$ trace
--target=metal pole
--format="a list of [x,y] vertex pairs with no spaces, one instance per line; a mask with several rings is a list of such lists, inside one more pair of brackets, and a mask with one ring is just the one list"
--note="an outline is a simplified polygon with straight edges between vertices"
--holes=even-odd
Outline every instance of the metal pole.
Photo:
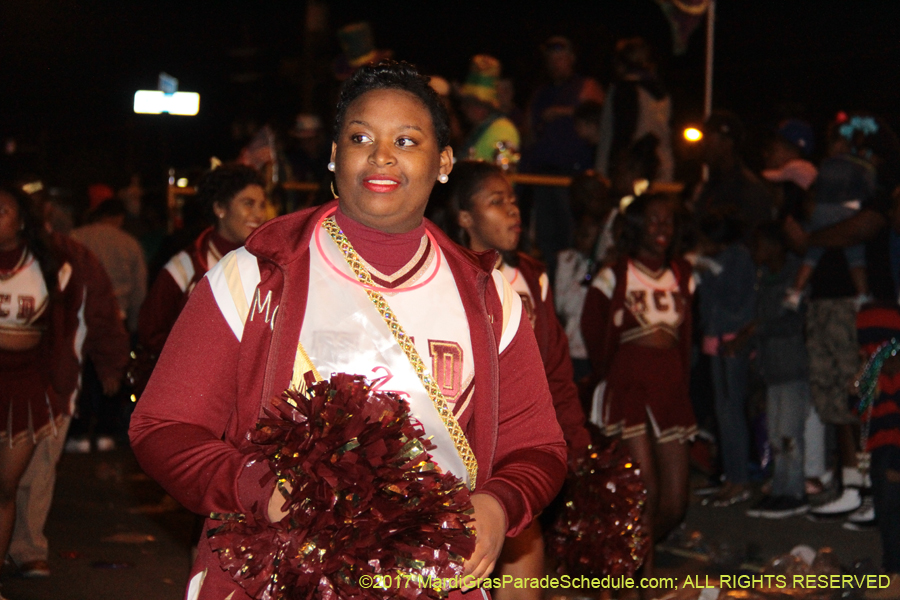
[[[710,0],[707,10],[706,45],[705,83],[704,98],[704,120],[705,122],[712,112],[713,100],[713,79],[714,57],[715,10],[716,0]],[[709,165],[703,164],[701,178],[706,183],[709,179]]]
[[716,0],[710,0],[707,12],[706,60],[705,83],[704,114],[704,120],[711,114],[713,103],[713,80],[714,58],[715,9]]

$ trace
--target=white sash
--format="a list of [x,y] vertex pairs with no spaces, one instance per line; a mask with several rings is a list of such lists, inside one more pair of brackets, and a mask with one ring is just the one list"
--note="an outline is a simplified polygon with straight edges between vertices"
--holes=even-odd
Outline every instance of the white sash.
[[[312,363],[324,378],[338,372],[363,375],[381,389],[400,392],[409,402],[412,416],[419,422],[436,447],[430,453],[438,465],[468,483],[467,471],[439,414],[414,369],[362,287],[339,276],[320,254],[317,243],[310,243],[309,292],[300,340]],[[445,261],[441,261],[438,273],[426,286],[411,291],[385,295],[406,332],[415,338],[417,349],[428,367],[429,339],[451,340],[460,345],[467,381],[474,370],[468,322],[453,276]],[[351,277],[355,277],[335,244],[323,229],[317,228],[320,244],[333,266]],[[438,261],[432,261],[422,279],[431,275]]]

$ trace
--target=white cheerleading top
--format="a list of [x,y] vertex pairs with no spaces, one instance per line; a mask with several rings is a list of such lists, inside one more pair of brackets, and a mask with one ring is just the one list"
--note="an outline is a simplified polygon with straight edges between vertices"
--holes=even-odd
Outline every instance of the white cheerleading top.
[[29,252],[25,251],[22,265],[14,272],[6,276],[0,276],[0,350],[18,351],[33,348],[38,344],[44,327],[41,318],[47,309],[49,297],[48,290],[39,264]]
[[[621,342],[630,342],[662,330],[679,340],[679,327],[685,320],[686,303],[679,286],[677,277],[670,267],[655,273],[649,271],[639,263],[629,261],[626,273],[624,307],[613,307],[613,324],[617,327],[622,327]],[[599,289],[608,299],[612,299],[616,284],[616,276],[611,268],[606,268],[599,273],[592,283],[593,287]],[[694,282],[691,277],[688,292],[694,293]]]
[[[355,278],[339,249],[324,229],[317,228],[321,249],[331,263],[326,261],[314,240],[310,245],[309,293],[300,340],[312,363],[324,378],[338,372],[362,375],[369,379],[377,389],[397,392],[410,402],[411,416],[420,423],[437,447],[430,453],[440,466],[466,482],[467,472],[441,419],[414,369],[372,303],[363,287],[340,276],[335,269]],[[411,286],[428,279],[438,269],[433,279],[418,289],[399,292],[381,292],[407,334],[413,338],[417,351],[457,417],[463,414],[472,398],[474,366],[468,320],[452,274],[446,261],[437,261],[438,247],[431,247],[429,258],[421,268],[421,272],[406,282]]]

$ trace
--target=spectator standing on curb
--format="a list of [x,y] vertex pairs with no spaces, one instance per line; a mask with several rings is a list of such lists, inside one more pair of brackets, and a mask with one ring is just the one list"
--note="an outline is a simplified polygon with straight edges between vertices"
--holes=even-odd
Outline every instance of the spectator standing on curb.
[[[73,239],[89,249],[100,261],[113,285],[113,289],[120,307],[120,316],[129,334],[136,333],[139,312],[147,291],[147,270],[143,252],[137,240],[123,230],[126,214],[125,203],[119,199],[107,199],[96,206],[89,215],[90,223],[74,230],[71,235]],[[129,405],[127,392],[118,389],[115,394],[109,394],[99,377],[91,360],[85,363],[85,373],[82,398],[70,431],[69,450],[83,452],[90,451],[93,442],[98,450],[110,450],[116,447],[116,437],[124,437],[128,424],[122,422],[124,412]]]
[[648,43],[640,38],[623,39],[617,43],[614,61],[616,82],[611,85],[603,107],[600,126],[599,143],[594,169],[606,177],[613,178],[612,167],[631,146],[646,137],[652,137],[656,140],[655,150],[658,166],[649,181],[671,181],[674,173],[674,158],[672,149],[671,116],[671,98],[657,75],[657,66]]
[[750,357],[749,347],[732,347],[729,343],[754,320],[756,305],[756,268],[749,250],[741,240],[741,228],[738,220],[711,214],[700,222],[700,251],[716,265],[702,273],[699,288],[701,329],[703,334],[702,351],[709,356],[715,397],[714,405],[718,430],[718,447],[724,474],[725,483],[715,495],[705,498],[703,503],[722,507],[745,501],[750,498],[749,475],[749,454],[750,444],[746,408],[749,391]]
[[766,414],[769,444],[773,454],[774,470],[770,491],[757,504],[747,511],[749,517],[782,518],[804,513],[809,509],[804,479],[804,426],[810,406],[810,393],[808,379],[808,359],[805,345],[803,315],[782,305],[784,294],[799,269],[799,258],[788,252],[780,223],[772,222],[759,228],[754,237],[754,260],[759,267],[756,318],[729,346],[733,353],[752,338],[756,343],[760,373],[766,386]]
[[514,123],[499,111],[499,102],[497,90],[497,83],[501,68],[500,62],[494,57],[487,55],[477,55],[472,58],[469,75],[460,90],[461,110],[469,123],[470,129],[467,135],[462,149],[461,158],[495,162],[499,153],[517,154],[520,147],[520,135]]
[[[534,93],[529,108],[529,143],[523,152],[520,170],[533,173],[570,175],[591,168],[593,151],[589,143],[579,138],[575,130],[574,113],[577,106],[588,100],[602,103],[604,99],[603,89],[595,79],[578,75],[575,71],[576,56],[571,42],[563,36],[552,36],[541,47],[550,81]],[[532,221],[535,231],[535,242],[548,269],[548,275],[553,279],[557,252],[572,247],[574,224],[569,208],[567,189],[545,186],[535,186],[533,193]]]

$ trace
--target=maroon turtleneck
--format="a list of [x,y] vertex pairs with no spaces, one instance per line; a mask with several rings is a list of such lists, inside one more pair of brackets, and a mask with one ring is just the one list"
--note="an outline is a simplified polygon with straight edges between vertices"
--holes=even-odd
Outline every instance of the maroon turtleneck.
[[19,244],[16,248],[6,251],[0,251],[0,270],[9,271],[16,267],[22,255],[23,245]]
[[336,223],[340,227],[359,255],[367,262],[385,275],[391,275],[410,262],[420,246],[422,238],[425,234],[425,227],[424,222],[414,229],[405,233],[393,234],[380,231],[362,224],[345,215],[338,206],[335,216]]
[[222,236],[213,228],[210,238],[215,247],[223,256],[228,253],[239,248],[244,245],[241,243],[236,243],[228,240]]

